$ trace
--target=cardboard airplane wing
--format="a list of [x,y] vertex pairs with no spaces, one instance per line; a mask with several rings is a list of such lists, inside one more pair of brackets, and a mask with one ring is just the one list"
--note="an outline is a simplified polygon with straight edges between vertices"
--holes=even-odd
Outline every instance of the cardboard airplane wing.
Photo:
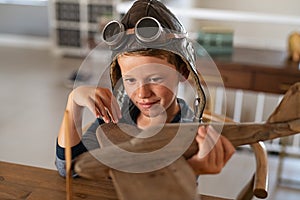
[[[102,148],[80,155],[75,164],[75,170],[80,176],[97,180],[101,180],[104,177],[112,177],[118,195],[121,200],[136,200],[143,199],[147,200],[162,199],[197,199],[196,190],[196,177],[191,169],[185,160],[198,152],[198,145],[194,140],[199,126],[211,125],[229,139],[235,147],[246,144],[252,144],[258,142],[291,135],[296,134],[300,132],[300,82],[290,88],[277,108],[265,123],[205,123],[167,124],[143,130],[137,128],[126,124],[105,124],[99,127],[97,131],[97,136]],[[148,169],[157,169],[147,172]],[[144,159],[141,155],[147,155]]]

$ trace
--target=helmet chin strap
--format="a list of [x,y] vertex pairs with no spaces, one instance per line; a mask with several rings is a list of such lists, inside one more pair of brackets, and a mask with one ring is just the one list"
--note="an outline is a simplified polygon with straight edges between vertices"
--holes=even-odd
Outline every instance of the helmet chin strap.
[[206,99],[204,91],[201,85],[201,83],[199,75],[196,70],[193,70],[192,66],[188,65],[187,66],[190,72],[192,78],[195,84],[196,88],[197,96],[194,101],[194,117],[193,121],[196,122],[202,122],[202,115],[204,111],[206,103]]
[[196,122],[202,122],[202,119],[203,109],[200,108],[202,107],[198,105],[200,105],[202,100],[200,99],[202,98],[195,98],[194,105],[194,117],[193,121]]

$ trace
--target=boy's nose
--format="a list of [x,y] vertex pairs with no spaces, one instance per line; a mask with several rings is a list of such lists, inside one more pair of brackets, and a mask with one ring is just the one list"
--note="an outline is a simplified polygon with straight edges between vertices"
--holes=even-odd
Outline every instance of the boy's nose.
[[146,98],[151,96],[151,88],[149,84],[143,84],[138,88],[137,89],[138,97],[141,98]]

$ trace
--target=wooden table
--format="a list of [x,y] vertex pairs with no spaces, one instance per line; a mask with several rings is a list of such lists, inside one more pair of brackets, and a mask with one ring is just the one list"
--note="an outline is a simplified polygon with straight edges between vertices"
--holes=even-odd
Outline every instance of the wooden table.
[[[40,168],[4,162],[0,162],[0,199],[11,199],[42,200],[54,199],[56,200],[65,199],[65,179],[59,176],[58,171]],[[94,182],[89,180],[79,178],[75,178],[72,185],[74,191],[73,195],[74,199],[108,200],[117,198],[114,188],[110,180],[105,180],[101,183]]]
[[[222,77],[225,87],[229,88],[250,90],[255,91],[283,94],[286,92],[289,87],[295,83],[300,81],[300,74],[299,63],[295,63],[288,59],[288,55],[286,51],[269,50],[245,48],[234,48],[233,53],[228,55],[214,55],[212,57]],[[198,60],[197,66],[199,67],[200,72],[210,78],[207,79],[212,81],[208,84],[213,84],[218,81],[218,79],[213,71],[203,64]]]
[[[36,200],[61,200],[66,199],[65,194],[65,179],[58,175],[57,171],[29,166],[22,165],[4,162],[0,162],[0,199],[13,199]],[[73,199],[76,200],[84,199],[91,200],[117,200],[118,198],[112,183],[111,179],[104,179],[100,182],[97,182],[81,178],[75,178],[72,185],[73,189]],[[222,198],[201,195],[201,200],[226,200]]]

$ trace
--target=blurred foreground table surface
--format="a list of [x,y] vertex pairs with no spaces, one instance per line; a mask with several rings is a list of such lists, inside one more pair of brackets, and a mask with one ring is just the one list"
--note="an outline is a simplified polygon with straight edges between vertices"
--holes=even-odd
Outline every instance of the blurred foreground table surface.
[[[65,179],[60,176],[57,171],[53,170],[4,162],[0,162],[0,199],[9,199],[42,200],[61,200],[66,199],[65,184]],[[80,199],[95,200],[119,200],[111,180],[109,179],[104,179],[100,182],[93,181],[81,178],[74,178],[72,184],[73,194],[72,196],[74,200]],[[200,195],[200,200],[226,200],[226,199],[204,195]]]

